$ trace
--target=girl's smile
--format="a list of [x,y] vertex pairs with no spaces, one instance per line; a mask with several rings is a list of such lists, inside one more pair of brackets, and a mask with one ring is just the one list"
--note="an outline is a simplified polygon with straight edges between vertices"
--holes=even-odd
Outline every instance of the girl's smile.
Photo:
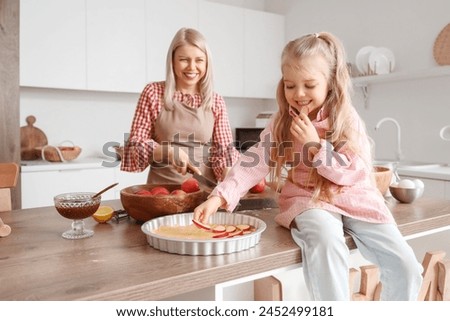
[[310,117],[316,115],[322,106],[328,94],[328,72],[327,65],[324,59],[320,56],[312,56],[303,58],[300,65],[289,63],[283,66],[283,76],[285,97],[291,107],[299,113],[302,112],[308,114]]

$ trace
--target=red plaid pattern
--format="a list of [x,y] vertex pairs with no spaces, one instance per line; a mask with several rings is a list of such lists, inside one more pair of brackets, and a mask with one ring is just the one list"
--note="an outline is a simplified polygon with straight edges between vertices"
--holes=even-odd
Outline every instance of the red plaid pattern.
[[[121,166],[121,170],[131,172],[141,172],[149,165],[153,151],[158,144],[154,139],[154,125],[164,105],[164,96],[165,82],[155,82],[147,85],[142,92],[138,101],[128,141],[125,147]],[[210,160],[215,175],[218,180],[221,180],[223,169],[229,167],[237,161],[239,154],[233,145],[233,139],[228,116],[224,99],[219,94],[214,94],[212,110],[215,120],[212,141],[212,147],[210,150]],[[178,91],[174,95],[174,99],[183,102],[187,103],[194,108],[200,108],[202,101],[201,95],[185,95]]]

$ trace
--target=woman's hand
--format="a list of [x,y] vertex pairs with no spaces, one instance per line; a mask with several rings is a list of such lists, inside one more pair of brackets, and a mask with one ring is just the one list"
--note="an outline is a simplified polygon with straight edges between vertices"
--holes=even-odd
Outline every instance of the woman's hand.
[[183,175],[187,174],[188,166],[192,171],[201,172],[196,168],[189,165],[189,155],[180,148],[175,149],[173,146],[159,145],[154,149],[153,156],[154,161],[157,162],[167,161],[171,165],[174,167],[177,172]]
[[217,212],[217,211],[222,205],[226,203],[224,199],[218,196],[212,196],[194,209],[194,219],[204,223],[208,223],[209,217]]

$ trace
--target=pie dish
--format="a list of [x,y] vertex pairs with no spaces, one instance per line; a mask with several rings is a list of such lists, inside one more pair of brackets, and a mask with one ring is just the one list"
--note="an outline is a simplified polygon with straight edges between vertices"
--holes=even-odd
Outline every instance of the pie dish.
[[187,255],[217,255],[231,253],[246,250],[258,244],[262,233],[266,228],[265,222],[260,219],[250,215],[224,212],[218,212],[210,217],[209,224],[246,224],[254,226],[256,229],[253,233],[228,238],[206,239],[183,239],[172,237],[166,237],[153,232],[161,226],[177,226],[175,225],[186,226],[192,224],[193,212],[162,216],[155,218],[144,223],[141,228],[142,232],[147,235],[147,240],[150,246],[161,251],[171,253]]

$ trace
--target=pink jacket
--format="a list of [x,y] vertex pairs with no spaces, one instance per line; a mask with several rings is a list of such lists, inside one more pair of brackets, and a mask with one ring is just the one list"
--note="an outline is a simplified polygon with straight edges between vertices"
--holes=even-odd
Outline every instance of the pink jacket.
[[[331,186],[336,192],[331,202],[318,201],[312,202],[312,185],[304,186],[308,181],[310,173],[310,168],[301,162],[290,170],[294,182],[301,182],[296,184],[287,179],[282,189],[278,200],[280,213],[276,215],[275,221],[282,226],[288,228],[296,216],[311,208],[319,208],[368,222],[379,223],[395,223],[383,197],[376,187],[371,176],[371,169],[360,157],[348,151],[341,153],[334,151],[332,145],[322,138],[319,152],[313,158],[313,164],[320,164],[316,167],[319,174],[336,185]],[[235,209],[241,197],[245,195],[251,187],[255,185],[268,175],[270,169],[269,164],[269,150],[268,146],[272,136],[273,121],[260,134],[261,141],[243,154],[222,183],[215,188],[211,194],[223,197],[227,201],[226,210],[231,212]],[[368,138],[365,133],[362,121],[356,111],[353,114],[353,122],[355,127],[361,134],[361,146],[370,159],[370,146]],[[312,121],[321,138],[325,137],[325,132],[330,129],[328,119],[322,108],[316,119]],[[301,153],[302,147],[295,143],[294,148],[296,152]]]

